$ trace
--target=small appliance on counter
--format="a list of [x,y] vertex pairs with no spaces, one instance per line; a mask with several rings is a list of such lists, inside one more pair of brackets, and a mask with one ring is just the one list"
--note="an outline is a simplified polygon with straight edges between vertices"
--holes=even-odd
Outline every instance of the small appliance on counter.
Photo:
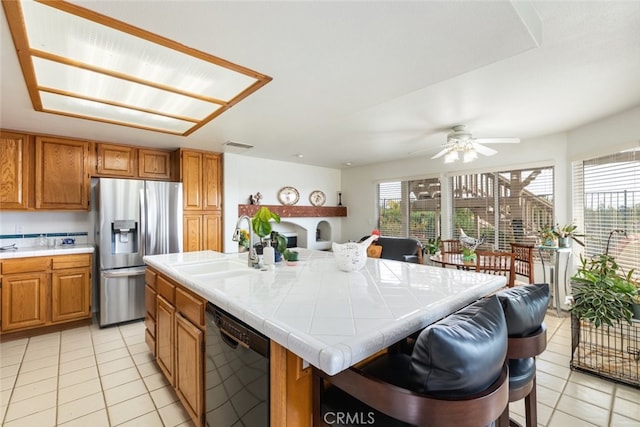
[[142,258],[147,255],[182,252],[182,183],[122,179],[100,178],[96,186],[98,218],[95,231],[100,273],[99,294],[99,325],[104,326],[143,318],[145,313],[145,303],[144,282],[145,266]]

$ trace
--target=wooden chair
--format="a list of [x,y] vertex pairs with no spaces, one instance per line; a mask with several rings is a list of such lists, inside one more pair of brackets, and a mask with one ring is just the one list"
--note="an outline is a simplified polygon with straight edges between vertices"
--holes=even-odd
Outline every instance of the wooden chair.
[[514,267],[516,275],[523,276],[529,280],[525,283],[535,283],[534,274],[533,251],[535,246],[519,243],[511,243],[511,250],[515,255],[515,263]]
[[441,254],[450,253],[454,253],[458,254],[462,252],[462,248],[461,244],[459,240],[441,240],[441,243],[440,248]]
[[476,272],[506,276],[507,278],[507,287],[512,288],[515,282],[515,253],[510,252],[476,251]]
[[[337,422],[335,414],[350,415],[364,414],[365,419],[352,420],[348,425],[360,425],[403,426],[407,424],[419,426],[476,426],[487,425],[496,420],[508,409],[508,371],[506,367],[506,323],[498,299],[494,296],[479,301],[420,332],[412,354],[387,352],[359,367],[352,367],[332,376],[313,368],[314,394],[313,400],[314,426],[333,426]],[[477,360],[478,351],[485,356],[481,362]],[[466,333],[460,336],[461,327]]]
[[[535,357],[539,355],[546,349],[547,341],[546,327],[544,323],[544,319],[550,295],[548,284],[538,284],[536,285],[527,285],[499,292],[497,296],[503,307],[509,333],[507,355],[509,362],[509,402],[514,402],[525,398],[525,427],[537,427],[537,394]],[[519,426],[519,424],[509,418],[509,408],[507,407],[498,421],[498,427]]]

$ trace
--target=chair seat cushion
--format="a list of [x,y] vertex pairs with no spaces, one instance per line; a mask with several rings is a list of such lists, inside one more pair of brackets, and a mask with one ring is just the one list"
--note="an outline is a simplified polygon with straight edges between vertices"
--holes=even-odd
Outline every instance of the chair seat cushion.
[[500,303],[494,295],[468,306],[423,330],[416,341],[411,357],[408,380],[411,389],[417,392],[443,397],[462,397],[487,389],[499,376],[506,356],[507,346],[507,332],[505,320]]
[[534,357],[519,359],[509,359],[509,387],[511,390],[518,389],[527,384],[532,380],[536,373],[536,366]]
[[544,319],[549,301],[550,293],[548,284],[544,283],[542,284],[535,284],[516,287],[501,291],[496,294],[503,308],[508,330],[509,337],[524,337],[538,330]]

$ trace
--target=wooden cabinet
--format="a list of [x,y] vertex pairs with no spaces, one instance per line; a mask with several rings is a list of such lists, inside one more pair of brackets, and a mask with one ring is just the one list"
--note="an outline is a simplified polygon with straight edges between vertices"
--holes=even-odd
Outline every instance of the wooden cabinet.
[[137,166],[136,149],[130,146],[114,145],[110,144],[98,143],[96,146],[97,159],[96,170],[96,175],[101,176],[136,177],[136,172],[135,167]]
[[[168,381],[174,388],[183,405],[197,426],[204,425],[204,387],[205,311],[206,301],[180,285],[147,266],[146,285],[151,292],[146,293],[145,298],[147,313],[145,320],[154,316],[154,321],[147,323],[147,333],[151,324],[155,324],[155,352],[158,365]],[[155,313],[150,312],[151,306],[155,307]]]
[[88,210],[90,179],[88,167],[89,143],[85,141],[71,140],[37,136],[36,140],[35,155],[35,208],[40,209],[63,210]]
[[54,323],[88,318],[91,317],[91,286],[87,286],[91,281],[91,256],[87,254],[73,255],[53,258],[51,284],[52,300],[51,322]]
[[101,143],[96,143],[96,167],[95,176],[134,178],[161,180],[170,180],[171,176],[171,152],[168,151],[140,148],[132,146]]
[[171,153],[167,151],[144,149],[140,148],[138,151],[138,177],[148,179],[167,180],[171,180]]
[[2,131],[0,134],[0,209],[25,210],[29,208],[30,184],[30,165],[32,146],[28,135],[6,132]]
[[180,150],[180,177],[183,184],[184,232],[184,251],[213,250],[222,251],[222,163],[220,154],[188,150]]
[[147,268],[145,272],[145,310],[146,308],[145,317],[145,341],[151,352],[155,357],[157,353],[156,348],[156,317],[157,319],[156,300],[157,295],[156,288],[156,280],[157,274],[151,269]]
[[63,255],[51,257],[33,257],[2,260],[2,314],[1,333],[30,329],[76,320],[91,318],[91,254],[79,254],[77,255]]

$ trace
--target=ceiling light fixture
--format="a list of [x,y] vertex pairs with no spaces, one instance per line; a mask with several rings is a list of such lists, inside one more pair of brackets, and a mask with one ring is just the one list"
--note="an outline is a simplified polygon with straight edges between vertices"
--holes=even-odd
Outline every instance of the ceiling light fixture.
[[63,1],[46,2],[35,0],[3,1],[3,5],[34,110],[178,135],[187,136],[269,82],[272,78],[249,69],[73,4]]

